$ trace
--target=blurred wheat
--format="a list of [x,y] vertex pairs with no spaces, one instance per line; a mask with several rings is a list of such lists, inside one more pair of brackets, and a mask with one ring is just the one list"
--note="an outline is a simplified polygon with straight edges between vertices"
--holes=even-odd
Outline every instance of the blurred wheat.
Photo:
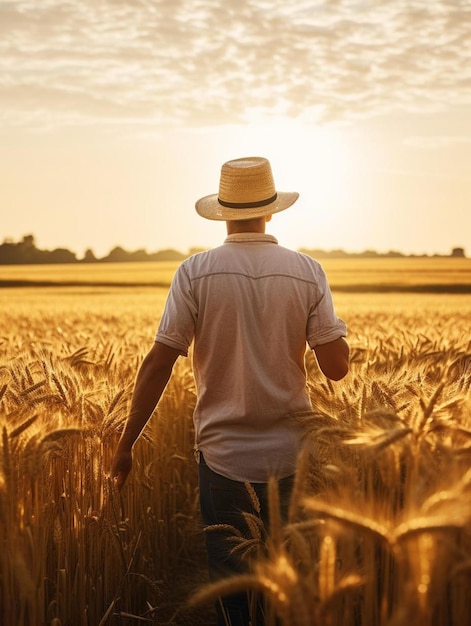
[[207,581],[203,537],[199,520],[191,417],[196,395],[189,362],[179,361],[165,395],[136,449],[134,470],[122,494],[117,494],[107,474],[111,455],[123,425],[138,364],[151,344],[164,299],[151,293],[89,293],[7,299],[5,290],[0,301],[0,533],[3,548],[0,560],[0,622],[5,626],[88,626],[145,623],[175,625],[212,623],[211,601],[228,590],[243,589],[265,595],[268,626],[278,620],[284,626],[328,626],[463,625],[469,623],[468,597],[471,591],[471,400],[470,307],[463,307],[456,298],[445,307],[401,305],[399,297],[394,306],[343,300],[341,313],[349,322],[352,351],[352,372],[339,384],[324,380],[311,353],[307,357],[313,413],[299,417],[307,428],[287,524],[279,518],[276,485],[271,485],[270,536],[266,539],[258,518],[248,519],[251,536],[235,538],[233,548],[251,559],[254,568],[245,576],[202,587],[191,603],[204,607],[197,610],[186,604],[188,594]]

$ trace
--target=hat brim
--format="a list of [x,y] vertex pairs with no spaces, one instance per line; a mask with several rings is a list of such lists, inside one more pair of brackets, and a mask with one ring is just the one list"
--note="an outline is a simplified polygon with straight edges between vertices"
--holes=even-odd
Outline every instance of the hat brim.
[[299,193],[295,192],[277,192],[277,196],[276,200],[269,204],[260,207],[250,208],[234,208],[226,207],[220,204],[218,198],[218,194],[214,194],[206,196],[197,201],[195,205],[196,210],[199,215],[207,219],[225,221],[242,220],[251,219],[268,215],[279,212],[291,206],[299,198]]

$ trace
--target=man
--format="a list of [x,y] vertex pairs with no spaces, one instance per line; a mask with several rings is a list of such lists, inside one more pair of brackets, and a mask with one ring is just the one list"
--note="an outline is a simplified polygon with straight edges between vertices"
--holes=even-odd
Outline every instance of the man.
[[[145,358],[137,376],[130,412],[114,457],[112,472],[120,489],[132,466],[132,448],[162,395],[178,355],[187,355],[193,343],[193,368],[197,391],[194,418],[201,510],[204,523],[210,525],[223,524],[246,530],[241,510],[256,512],[244,483],[251,483],[260,501],[262,519],[266,519],[267,482],[271,476],[278,478],[281,498],[286,502],[291,488],[303,432],[295,415],[312,409],[306,385],[305,359],[306,343],[314,350],[320,369],[330,379],[339,380],[348,373],[349,357],[345,323],[336,316],[327,279],[321,266],[310,257],[279,246],[275,238],[265,233],[265,227],[272,214],[288,208],[298,199],[297,192],[276,192],[269,161],[258,156],[227,161],[221,168],[219,193],[204,197],[196,203],[196,210],[203,218],[225,221],[228,236],[223,245],[186,259],[176,272],[153,346]],[[244,569],[243,563],[232,553],[226,530],[207,532],[208,561],[212,580]],[[218,624],[249,625],[249,608],[244,594],[224,598],[218,614]]]

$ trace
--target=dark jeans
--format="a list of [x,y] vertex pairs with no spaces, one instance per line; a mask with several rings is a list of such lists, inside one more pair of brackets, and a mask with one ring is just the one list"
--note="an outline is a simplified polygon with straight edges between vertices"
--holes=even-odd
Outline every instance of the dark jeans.
[[[251,483],[260,503],[260,512],[257,511],[244,483],[231,480],[212,471],[206,464],[201,453],[199,467],[199,483],[200,505],[203,522],[206,526],[221,525],[229,525],[239,530],[244,537],[251,538],[250,530],[241,512],[246,512],[258,517],[264,522],[264,529],[268,530],[268,483]],[[231,554],[231,550],[237,545],[231,539],[235,534],[229,529],[206,530],[206,542],[210,579],[214,581],[248,571],[248,564],[238,552]],[[216,605],[219,626],[264,626],[262,602],[257,603],[256,615],[250,616],[250,601],[247,593],[239,593],[223,597]],[[286,518],[291,493],[294,481],[294,475],[278,481],[282,518]]]

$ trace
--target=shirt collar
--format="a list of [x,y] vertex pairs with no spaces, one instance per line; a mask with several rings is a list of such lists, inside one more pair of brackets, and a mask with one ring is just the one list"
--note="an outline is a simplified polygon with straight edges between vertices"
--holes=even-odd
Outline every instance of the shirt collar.
[[244,232],[242,233],[235,233],[227,236],[224,243],[245,243],[249,242],[264,243],[271,243],[278,244],[278,240],[273,236],[265,233]]

